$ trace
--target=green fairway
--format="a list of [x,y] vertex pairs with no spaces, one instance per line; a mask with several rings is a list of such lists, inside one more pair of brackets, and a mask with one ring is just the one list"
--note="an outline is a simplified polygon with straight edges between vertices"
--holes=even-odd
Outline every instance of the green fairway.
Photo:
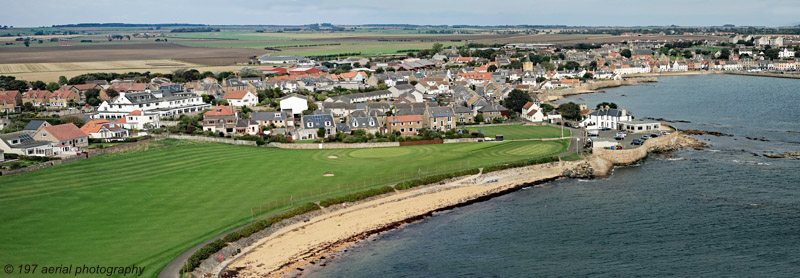
[[[146,266],[144,277],[153,277],[175,256],[200,242],[251,220],[251,209],[290,197],[298,202],[321,198],[316,192],[343,192],[343,188],[356,189],[432,174],[554,155],[564,152],[569,144],[566,140],[493,143],[468,143],[429,145],[389,148],[328,150],[290,150],[203,143],[192,143],[134,153],[106,155],[18,175],[0,177],[0,252],[3,264],[37,264],[41,266],[78,265],[125,266]],[[177,142],[168,139],[159,144]],[[42,277],[47,275],[38,274],[25,276]]]
[[[503,125],[479,127],[467,127],[472,132],[481,131],[486,137],[494,137],[498,134],[502,134],[505,140],[532,139],[551,138],[557,138],[561,137],[562,133],[561,129],[559,128],[547,125],[540,126],[524,125],[520,124],[518,125]],[[564,137],[570,136],[570,132],[568,129],[564,129]]]

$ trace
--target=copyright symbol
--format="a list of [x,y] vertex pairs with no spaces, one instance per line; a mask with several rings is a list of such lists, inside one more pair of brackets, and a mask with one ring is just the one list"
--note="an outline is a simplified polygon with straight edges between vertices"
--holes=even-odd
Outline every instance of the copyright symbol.
[[7,274],[12,274],[14,269],[12,265],[10,264],[6,264],[8,265],[5,265],[4,269]]

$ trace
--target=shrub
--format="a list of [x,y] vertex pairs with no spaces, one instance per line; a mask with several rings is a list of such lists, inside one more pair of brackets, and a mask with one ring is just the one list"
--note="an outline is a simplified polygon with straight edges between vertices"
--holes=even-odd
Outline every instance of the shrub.
[[390,192],[394,192],[393,188],[389,186],[382,186],[384,187],[375,188],[363,191],[353,193],[338,197],[329,198],[324,200],[320,201],[320,206],[326,207],[347,202],[355,202],[366,199],[371,197],[380,195],[385,194]]
[[201,262],[226,246],[226,242],[221,239],[218,239],[204,246],[190,256],[186,265],[183,270],[188,272],[192,271],[199,266]]
[[307,203],[303,205],[263,220],[258,221],[238,231],[226,235],[223,239],[219,239],[203,247],[192,255],[188,260],[188,268],[184,266],[184,271],[192,271],[199,266],[201,262],[226,246],[226,242],[232,242],[249,236],[285,219],[304,214],[312,211],[319,210],[319,206],[313,203]]

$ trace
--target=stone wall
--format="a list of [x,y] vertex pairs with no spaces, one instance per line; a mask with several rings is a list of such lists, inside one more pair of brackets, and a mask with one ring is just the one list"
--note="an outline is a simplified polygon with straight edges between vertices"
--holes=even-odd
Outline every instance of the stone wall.
[[232,139],[228,138],[212,137],[199,136],[187,135],[174,135],[170,134],[165,137],[169,138],[185,140],[201,141],[219,143],[231,144],[236,145],[255,146],[257,145],[255,141],[241,140]]
[[466,143],[483,142],[484,139],[482,138],[461,138],[457,139],[444,139],[444,144],[453,143]]
[[669,148],[669,146],[676,144],[680,135],[677,131],[670,134],[646,140],[643,145],[633,149],[614,150],[600,149],[593,149],[593,153],[590,160],[596,176],[606,176],[614,165],[628,165],[636,162],[646,157],[651,150],[661,148]]
[[622,80],[605,80],[582,84],[573,88],[546,91],[538,96],[539,99],[543,101],[554,101],[570,95],[589,93],[595,90],[606,88],[610,88],[649,82],[656,82],[659,80],[655,77],[641,77],[637,78],[629,78]]

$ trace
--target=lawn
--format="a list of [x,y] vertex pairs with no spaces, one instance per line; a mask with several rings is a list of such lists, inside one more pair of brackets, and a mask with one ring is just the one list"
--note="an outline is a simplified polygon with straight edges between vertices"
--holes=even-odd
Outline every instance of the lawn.
[[[324,150],[289,150],[204,143],[187,144],[167,139],[158,142],[176,144],[170,147],[139,152],[101,156],[18,175],[0,177],[0,252],[3,263],[15,265],[36,263],[42,266],[77,265],[126,266],[146,266],[144,277],[153,277],[175,256],[194,245],[234,227],[248,223],[254,208],[290,197],[297,202],[311,201],[312,192],[342,192],[339,188],[363,188],[431,174],[521,160],[554,155],[566,151],[567,140],[490,143],[468,143],[368,149]],[[333,177],[324,177],[325,173],[334,173]]]
[[[481,131],[486,137],[495,137],[496,134],[502,134],[505,140],[531,139],[552,138],[558,138],[562,136],[561,129],[559,128],[547,125],[540,126],[524,125],[521,124],[517,125],[505,125],[476,127],[467,127],[472,132]],[[564,133],[565,137],[570,136],[570,131],[565,128]]]

